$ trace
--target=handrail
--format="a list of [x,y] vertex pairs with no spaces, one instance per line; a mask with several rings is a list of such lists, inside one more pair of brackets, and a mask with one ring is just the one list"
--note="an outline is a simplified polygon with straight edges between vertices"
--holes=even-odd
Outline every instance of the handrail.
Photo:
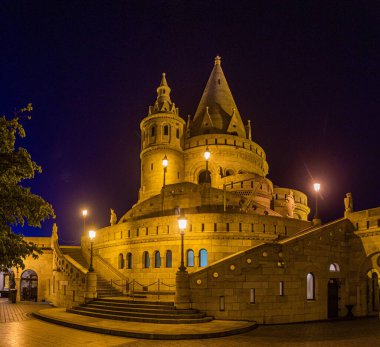
[[57,255],[60,259],[64,259],[70,263],[74,268],[83,274],[87,274],[88,270],[84,268],[76,261],[70,256],[69,255],[65,255],[60,248],[58,243],[58,239],[54,241],[54,250]]
[[113,272],[113,274],[117,276],[121,280],[128,281],[128,277],[127,277],[121,273],[110,264],[101,256],[98,254],[93,256],[93,261],[98,262],[99,262],[109,270]]
[[144,292],[148,292],[150,291],[146,290],[143,289],[148,288],[152,286],[157,285],[157,292],[156,290],[157,296],[157,301],[160,301],[160,295],[165,293],[172,293],[168,290],[164,291],[161,290],[161,286],[164,285],[168,287],[169,288],[176,287],[176,285],[170,285],[163,282],[159,279],[156,281],[149,284],[143,284],[134,279],[131,281],[126,283],[126,284],[130,289],[130,284],[132,284],[132,290],[130,290],[130,294],[132,294],[132,298],[134,301],[135,295],[135,284],[136,284],[142,287],[143,291]]
[[88,270],[88,269],[85,268],[69,255],[63,255],[66,260],[79,271],[83,273],[83,274],[87,274]]

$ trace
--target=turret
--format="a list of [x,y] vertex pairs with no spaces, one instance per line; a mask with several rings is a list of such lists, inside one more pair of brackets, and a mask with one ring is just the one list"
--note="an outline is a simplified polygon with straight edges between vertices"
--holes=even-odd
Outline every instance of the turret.
[[[140,201],[160,193],[164,183],[164,176],[166,185],[182,182],[184,171],[183,146],[185,125],[185,121],[179,116],[179,110],[171,100],[170,95],[171,90],[167,83],[166,74],[163,73],[160,85],[157,89],[157,98],[153,106],[149,107],[148,115],[142,120],[140,125],[141,133],[141,183],[139,197]],[[164,174],[164,169],[162,162],[165,155],[168,161],[168,164]]]

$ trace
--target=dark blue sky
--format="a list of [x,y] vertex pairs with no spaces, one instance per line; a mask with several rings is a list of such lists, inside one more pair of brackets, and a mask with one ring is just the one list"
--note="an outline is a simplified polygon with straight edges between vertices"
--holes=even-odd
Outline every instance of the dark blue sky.
[[[380,1],[372,1],[116,1],[13,1],[3,0],[0,5],[0,113],[11,116],[14,109],[33,102],[34,108],[31,121],[24,122],[28,137],[21,142],[43,168],[43,173],[25,184],[54,205],[61,240],[79,242],[81,231],[80,209],[85,206],[90,210],[89,221],[98,228],[109,223],[109,208],[114,208],[119,217],[125,213],[137,199],[139,184],[139,123],[155,100],[157,87],[162,72],[166,72],[173,99],[184,118],[194,113],[212,68],[215,55],[222,55],[222,66],[243,119],[252,121],[253,137],[266,151],[270,169],[269,177],[276,185],[303,190],[310,196],[310,206],[314,207],[310,175],[321,181],[323,199],[320,204],[320,213],[324,222],[342,216],[344,194],[352,190],[355,210],[380,206],[379,154],[380,66]],[[50,234],[51,223],[45,223],[39,235]]]

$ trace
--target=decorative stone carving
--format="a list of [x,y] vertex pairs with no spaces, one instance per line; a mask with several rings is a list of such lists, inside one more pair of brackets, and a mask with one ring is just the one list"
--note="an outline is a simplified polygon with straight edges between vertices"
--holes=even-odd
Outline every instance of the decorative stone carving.
[[353,212],[353,203],[352,194],[350,191],[348,194],[347,192],[345,199],[344,197],[345,212],[348,213]]
[[293,191],[290,191],[286,198],[286,205],[287,213],[287,217],[293,218],[294,216],[295,204],[294,200],[294,196]]
[[110,209],[111,213],[110,219],[110,223],[111,225],[115,225],[117,222],[117,218],[116,214],[113,209]]

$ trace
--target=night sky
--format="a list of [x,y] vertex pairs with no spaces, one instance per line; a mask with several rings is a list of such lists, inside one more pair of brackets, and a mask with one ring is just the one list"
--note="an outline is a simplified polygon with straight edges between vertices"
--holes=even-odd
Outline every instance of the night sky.
[[[81,208],[89,208],[89,225],[101,227],[109,224],[109,209],[114,208],[119,218],[137,201],[140,172],[139,150],[140,138],[139,123],[155,100],[162,72],[166,72],[172,98],[178,107],[183,118],[194,114],[217,55],[221,55],[223,69],[244,122],[252,120],[253,140],[265,149],[269,165],[269,178],[278,186],[296,188],[308,194],[310,205],[314,209],[313,178],[321,182],[320,214],[324,222],[343,216],[343,199],[346,192],[352,192],[355,211],[380,206],[380,140],[380,1],[231,1],[37,1],[2,0],[0,6],[0,113],[11,117],[14,110],[32,101],[34,108],[31,121],[23,120],[28,136],[18,143],[28,149],[34,159],[44,170],[34,180],[23,183],[54,205],[61,243],[78,243],[82,229]],[[42,230],[23,228],[26,235],[50,235],[52,221],[43,224]]]

